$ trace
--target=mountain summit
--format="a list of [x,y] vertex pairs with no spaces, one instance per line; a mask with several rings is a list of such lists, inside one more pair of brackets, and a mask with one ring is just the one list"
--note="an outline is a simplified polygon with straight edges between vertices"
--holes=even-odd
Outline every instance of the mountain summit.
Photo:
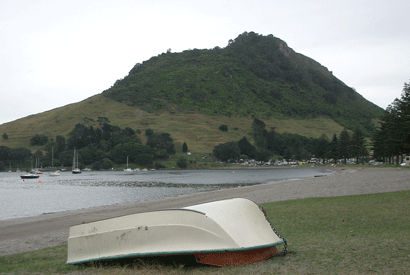
[[383,110],[363,97],[334,76],[328,69],[314,60],[294,51],[283,41],[272,35],[264,36],[251,32],[245,32],[233,40],[229,40],[228,47],[222,48],[185,50],[181,53],[173,53],[169,50],[140,64],[136,64],[125,78],[116,81],[112,87],[104,91],[102,95],[119,102],[138,107],[149,112],[164,110],[175,112],[197,111],[210,115],[215,115],[269,118],[302,118],[329,117],[344,127],[353,130],[359,128],[369,136],[375,128],[371,120],[381,117]]

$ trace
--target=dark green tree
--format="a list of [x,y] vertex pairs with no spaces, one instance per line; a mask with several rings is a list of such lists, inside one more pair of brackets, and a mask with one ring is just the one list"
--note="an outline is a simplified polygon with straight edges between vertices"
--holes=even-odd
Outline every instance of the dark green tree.
[[169,133],[154,133],[148,137],[146,145],[150,147],[156,151],[158,151],[164,149],[169,154],[175,154],[175,146],[173,140],[170,135]]
[[78,149],[86,147],[89,144],[90,140],[88,135],[88,131],[87,127],[83,124],[81,123],[77,123],[79,124],[76,124],[73,130],[69,133],[67,142],[68,148],[69,149],[77,148]]
[[385,157],[389,156],[388,151],[386,147],[384,142],[384,138],[386,135],[385,130],[387,130],[383,127],[380,127],[375,133],[372,138],[372,148],[374,153],[373,157],[377,160],[381,160],[385,163]]
[[266,149],[262,148],[258,149],[255,156],[255,160],[259,161],[263,161],[265,162],[269,161],[270,157],[272,156],[272,152]]
[[255,146],[254,146],[250,143],[246,137],[244,137],[238,141],[238,146],[240,150],[241,154],[245,154],[246,155],[250,158],[254,159],[256,156],[257,151],[256,150]]
[[47,166],[51,166],[52,161],[52,157],[53,158],[58,155],[57,148],[57,143],[52,139],[50,139],[44,147],[45,152],[46,150],[46,155],[47,161],[45,161],[45,165]]
[[2,136],[3,139],[7,140],[8,138],[7,132],[6,134],[5,132]]
[[36,146],[37,145],[41,146],[45,145],[48,141],[48,137],[46,135],[42,134],[36,134],[35,136],[30,139],[30,143],[32,146]]
[[281,135],[277,134],[274,129],[271,129],[267,134],[266,139],[266,143],[267,149],[279,155],[283,155],[284,147],[285,147],[283,137],[282,139]]
[[184,142],[182,148],[182,152],[186,153],[187,151],[188,153],[188,147],[186,143],[187,142]]
[[16,163],[24,163],[24,161],[29,160],[32,156],[32,154],[30,150],[26,148],[20,147],[19,148],[13,149],[11,149],[10,154],[10,158],[11,162]]
[[356,129],[352,136],[351,141],[352,156],[356,158],[356,162],[358,163],[359,162],[359,158],[364,158],[362,157],[366,156],[367,151],[366,148],[366,142],[365,137],[363,133],[360,129]]
[[8,147],[4,146],[0,146],[0,160],[7,161],[11,161],[11,152],[13,150]]
[[332,140],[329,145],[329,158],[334,160],[336,163],[339,158],[340,158],[339,147],[339,142],[336,134],[334,134]]
[[165,165],[159,162],[155,162],[154,165],[155,169],[159,170],[160,169],[164,169],[167,167]]
[[110,152],[110,159],[111,159],[116,163],[126,163],[127,157],[128,155],[129,161],[130,162],[137,162],[137,159],[139,159],[138,155],[147,155],[145,154],[153,155],[152,150],[150,147],[142,144],[136,143],[126,143],[124,144],[120,143],[115,146]]
[[260,148],[266,148],[266,138],[267,132],[265,128],[265,123],[262,121],[256,118],[254,118],[254,120],[252,123],[252,129],[255,142],[256,146]]
[[178,158],[177,162],[177,166],[182,169],[183,169],[187,168],[188,164],[187,158],[181,156],[181,157]]
[[112,168],[113,167],[113,163],[110,159],[106,158],[105,158],[102,160],[101,167],[102,168],[106,170],[108,170]]
[[237,144],[237,142],[229,142],[221,144],[220,144],[216,146],[213,150],[213,155],[222,161],[227,161],[231,159],[235,159],[233,160],[239,159],[239,158],[241,154],[240,150]]
[[373,136],[372,141],[373,142],[372,146],[374,151],[375,157],[380,158],[388,157],[389,158],[396,156],[396,162],[398,165],[399,159],[399,155],[406,153],[406,154],[410,153],[410,84],[405,82],[400,100],[396,98],[387,108],[381,121],[381,125],[380,127]]
[[57,151],[55,152],[58,153],[62,152],[66,150],[66,144],[65,137],[61,136],[62,135],[57,135],[56,138],[56,148],[53,148]]
[[343,129],[341,133],[340,132],[339,143],[339,150],[340,156],[344,158],[346,164],[346,159],[351,157],[351,144],[350,135],[347,129]]
[[140,154],[135,157],[136,158],[135,160],[138,165],[145,166],[151,166],[153,164],[154,156],[151,154]]
[[154,133],[155,132],[151,129],[149,128],[145,130],[145,135],[148,137],[152,136]]
[[222,131],[227,132],[228,130],[228,126],[225,124],[223,124],[219,126],[219,130]]
[[129,137],[131,137],[135,135],[135,131],[129,127],[124,128],[126,129],[121,130],[122,135]]
[[114,129],[113,126],[107,123],[104,123],[101,128],[102,132],[102,139],[108,141],[111,139],[112,131],[113,133]]
[[110,122],[108,118],[104,117],[98,117],[97,122],[99,124],[100,128],[103,128],[104,123],[105,124],[109,124]]
[[324,134],[322,134],[319,138],[316,147],[315,155],[317,158],[321,158],[325,160],[328,158],[329,152],[329,142],[330,144],[328,137]]

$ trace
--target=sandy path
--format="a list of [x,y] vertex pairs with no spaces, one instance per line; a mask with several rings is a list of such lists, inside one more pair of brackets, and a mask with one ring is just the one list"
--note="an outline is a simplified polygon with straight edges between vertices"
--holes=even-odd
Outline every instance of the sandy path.
[[325,197],[375,193],[410,190],[410,169],[394,168],[383,168],[369,167],[367,168],[333,168],[340,173],[331,176],[317,177],[291,181],[278,182],[252,186],[206,192],[162,199],[158,200],[80,210],[49,214],[27,218],[23,218],[0,221],[0,256],[34,250],[66,243],[70,226],[82,223],[124,215],[161,209],[186,207],[185,206],[227,198],[240,197],[248,198],[259,204],[269,202],[314,197]]

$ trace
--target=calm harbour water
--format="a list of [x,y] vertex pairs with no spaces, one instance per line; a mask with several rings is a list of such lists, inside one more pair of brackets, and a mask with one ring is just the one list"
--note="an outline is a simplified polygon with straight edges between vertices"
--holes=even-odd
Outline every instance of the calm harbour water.
[[273,169],[236,169],[214,170],[168,170],[141,172],[134,174],[127,174],[122,171],[86,172],[76,175],[69,172],[62,172],[60,177],[50,177],[46,171],[37,179],[31,179],[23,181],[19,176],[24,173],[8,172],[0,173],[0,220],[41,215],[47,213],[67,211],[101,206],[152,200],[161,198],[214,190],[224,188],[232,188],[271,182],[304,178],[331,174],[335,172],[323,169],[301,168],[277,168]]

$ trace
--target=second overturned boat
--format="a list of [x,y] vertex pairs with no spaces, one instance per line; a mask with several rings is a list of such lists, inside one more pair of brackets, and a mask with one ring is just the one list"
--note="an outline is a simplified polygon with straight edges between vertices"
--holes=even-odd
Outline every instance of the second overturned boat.
[[277,245],[283,244],[286,240],[279,235],[272,227],[267,217],[255,203],[247,199],[237,198],[196,205],[179,209],[164,210],[130,215],[74,226],[70,228],[68,243],[68,254],[67,263],[75,264],[93,261],[106,260],[135,257],[185,255],[193,255],[198,263],[217,266],[240,265],[255,263],[269,258],[278,253]]

